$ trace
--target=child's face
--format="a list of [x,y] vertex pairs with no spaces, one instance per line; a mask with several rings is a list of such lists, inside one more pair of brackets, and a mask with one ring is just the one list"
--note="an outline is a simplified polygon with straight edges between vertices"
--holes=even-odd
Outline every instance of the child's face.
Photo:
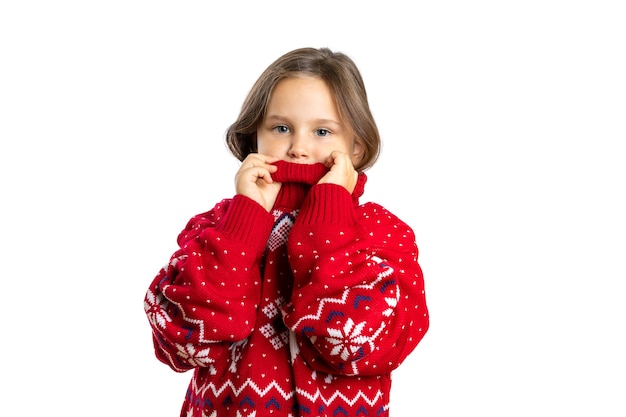
[[333,151],[339,151],[351,156],[353,165],[357,163],[361,154],[361,145],[355,142],[352,129],[341,120],[329,88],[321,79],[310,77],[296,77],[281,80],[275,87],[269,101],[265,118],[257,131],[257,149],[258,153],[278,158],[290,162],[308,164],[320,162],[324,163]]

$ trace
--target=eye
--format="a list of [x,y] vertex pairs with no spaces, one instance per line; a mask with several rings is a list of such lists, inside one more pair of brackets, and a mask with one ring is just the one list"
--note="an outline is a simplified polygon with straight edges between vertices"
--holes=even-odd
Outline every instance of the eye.
[[321,128],[316,130],[316,135],[322,137],[326,137],[330,135],[332,133],[327,129]]
[[277,125],[279,126],[274,126],[273,129],[275,131],[278,133],[287,133],[290,131],[289,127],[288,127],[284,125]]

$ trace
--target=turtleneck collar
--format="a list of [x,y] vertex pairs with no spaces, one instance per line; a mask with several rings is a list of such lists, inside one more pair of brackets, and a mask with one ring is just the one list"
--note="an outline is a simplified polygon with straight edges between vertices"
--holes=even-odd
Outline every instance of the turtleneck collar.
[[[281,189],[276,200],[275,207],[288,208],[299,208],[311,187],[316,184],[330,170],[321,163],[307,164],[299,164],[280,160],[272,164],[278,167],[277,171],[271,175],[274,181],[282,183]],[[358,180],[352,195],[355,205],[358,204],[358,200],[363,194],[364,190],[364,186],[367,180],[365,173],[359,173]]]

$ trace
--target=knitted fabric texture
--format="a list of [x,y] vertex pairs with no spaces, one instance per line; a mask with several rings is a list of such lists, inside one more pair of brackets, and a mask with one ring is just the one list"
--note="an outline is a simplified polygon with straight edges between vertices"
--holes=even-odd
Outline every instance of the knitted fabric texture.
[[380,205],[373,203],[358,204],[367,178],[362,172],[352,195],[336,184],[316,184],[328,170],[321,164],[302,165],[278,161],[278,171],[271,176],[282,185],[273,210],[269,213],[249,198],[239,195],[221,201],[210,210],[192,218],[178,237],[178,249],[153,280],[145,296],[144,306],[152,331],[156,357],[177,372],[194,371],[181,410],[181,417],[265,417],[388,416],[391,374],[415,348],[428,329],[429,320],[414,234],[406,224]]

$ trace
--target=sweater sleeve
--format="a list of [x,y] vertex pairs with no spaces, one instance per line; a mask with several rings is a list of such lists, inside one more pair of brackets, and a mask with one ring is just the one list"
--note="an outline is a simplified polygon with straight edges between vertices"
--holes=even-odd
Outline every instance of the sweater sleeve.
[[255,314],[259,301],[261,286],[259,264],[272,224],[272,218],[261,206],[246,197],[237,195],[231,200],[224,200],[208,212],[193,217],[178,237],[179,248],[171,257],[169,263],[158,272],[145,295],[144,308],[152,329],[156,357],[177,372],[182,372],[195,367],[212,367],[220,357],[226,354],[230,344],[244,339],[250,334],[255,324]]
[[398,367],[420,342],[429,327],[422,272],[418,262],[418,251],[413,231],[397,217],[379,205],[371,203],[356,207],[349,193],[342,187],[332,184],[319,184],[312,188],[301,209],[288,241],[289,258],[294,276],[294,288],[290,302],[283,310],[284,322],[294,333],[298,348],[303,358],[312,368],[326,372],[353,375],[370,375],[385,374]]

